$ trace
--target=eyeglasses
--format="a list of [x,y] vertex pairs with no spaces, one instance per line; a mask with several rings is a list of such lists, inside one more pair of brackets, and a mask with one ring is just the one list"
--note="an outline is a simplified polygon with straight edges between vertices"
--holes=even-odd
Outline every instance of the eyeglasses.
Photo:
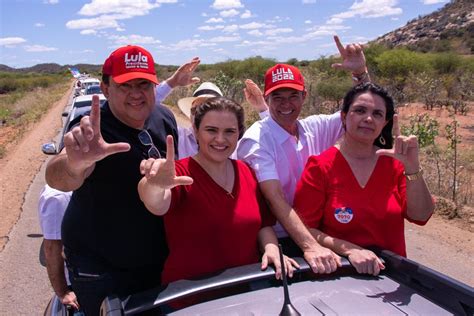
[[141,92],[146,92],[152,90],[155,86],[153,82],[147,80],[143,80],[137,84],[132,84],[128,82],[122,83],[123,84],[118,84],[118,87],[123,93],[127,94],[137,89]]
[[151,146],[149,150],[148,151],[148,156],[149,158],[153,158],[157,159],[162,157],[159,151],[154,144],[150,135],[147,130],[141,130],[139,134],[138,133],[138,137],[141,143],[142,144],[146,146]]

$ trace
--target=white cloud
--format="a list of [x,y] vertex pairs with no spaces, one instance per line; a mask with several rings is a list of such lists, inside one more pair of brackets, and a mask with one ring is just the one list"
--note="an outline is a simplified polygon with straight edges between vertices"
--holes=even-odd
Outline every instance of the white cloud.
[[184,40],[177,42],[179,43],[172,44],[168,46],[160,46],[160,48],[173,51],[186,51],[195,50],[199,47],[210,47],[218,45],[214,43],[209,43],[209,41],[206,41],[202,39],[190,39],[188,40]]
[[226,42],[230,42],[239,41],[240,39],[240,37],[238,36],[219,36],[217,37],[216,37],[209,39],[209,42],[217,43]]
[[222,23],[225,21],[221,18],[213,18],[215,17],[211,18],[204,22],[207,23]]
[[144,36],[133,34],[132,35],[122,36],[112,35],[108,37],[113,40],[115,44],[120,45],[126,45],[130,44],[134,45],[141,44],[157,44],[161,43],[161,41],[153,38],[154,37],[148,36]]
[[209,15],[205,12],[204,12],[202,13],[201,14],[202,17],[206,17]]
[[397,3],[397,0],[363,0],[360,2],[356,2],[350,7],[348,11],[333,15],[332,18],[346,19],[351,18],[358,16],[365,18],[375,18],[393,15],[398,15],[402,14],[402,10],[400,7],[396,7]]
[[119,27],[118,22],[114,19],[110,17],[104,16],[95,18],[87,19],[81,19],[68,21],[65,26],[70,29],[96,29],[115,28]]
[[240,17],[243,19],[251,18],[253,16],[250,10],[244,10],[246,11],[242,14],[241,15]]
[[26,42],[26,40],[20,37],[7,37],[5,38],[0,38],[0,46],[10,47],[14,47],[18,45]]
[[340,18],[333,17],[327,21],[326,24],[332,25],[333,24],[339,24],[343,23],[344,20]]
[[310,20],[305,20],[304,23],[307,24],[312,24],[312,21]]
[[227,33],[233,33],[238,31],[239,30],[239,26],[235,24],[231,25],[229,25],[224,27],[222,30],[222,32]]
[[217,25],[213,26],[207,25],[206,26],[202,26],[197,28],[198,30],[203,31],[211,31],[221,29],[225,28],[224,27],[223,25]]
[[35,23],[34,26],[37,27],[43,27],[46,25],[42,23]]
[[246,33],[253,36],[255,36],[260,37],[258,36],[263,36],[263,33],[258,30],[253,30]]
[[87,29],[83,30],[79,33],[82,35],[96,35],[97,33],[97,31],[92,29]]
[[241,1],[239,0],[215,0],[211,7],[217,10],[223,10],[235,8],[240,8],[244,7],[241,3]]
[[265,30],[265,35],[269,36],[273,36],[277,35],[281,33],[289,33],[293,32],[293,29],[289,28],[277,28],[275,29],[270,29],[266,31]]
[[92,0],[92,2],[85,4],[80,10],[78,14],[88,16],[93,16],[107,14],[126,14],[130,16],[140,16],[147,15],[150,10],[160,7],[161,5],[159,2],[151,3],[147,0],[116,0],[112,1],[108,0]]
[[66,26],[71,29],[94,29],[115,28],[119,31],[124,31],[124,29],[118,25],[117,20],[129,19],[136,16],[141,16],[148,15],[150,11],[159,7],[164,3],[177,3],[177,0],[155,0],[153,3],[148,0],[92,0],[92,2],[86,4],[79,10],[78,14],[85,16],[96,16],[96,18],[72,20],[67,22]]
[[422,0],[421,2],[425,5],[429,5],[441,3],[448,2],[448,0]]
[[243,29],[256,29],[264,27],[264,24],[256,22],[252,22],[250,23],[241,25],[240,28]]
[[60,3],[59,2],[59,0],[44,0],[43,3],[46,4],[52,4],[52,5]]
[[223,17],[231,17],[235,16],[239,14],[239,11],[238,11],[234,9],[229,9],[231,10],[225,10],[220,12],[220,15]]
[[43,52],[56,51],[57,49],[58,48],[44,46],[42,45],[26,45],[25,47],[25,51],[30,52]]
[[302,3],[305,4],[315,4],[316,2],[316,0],[302,0]]

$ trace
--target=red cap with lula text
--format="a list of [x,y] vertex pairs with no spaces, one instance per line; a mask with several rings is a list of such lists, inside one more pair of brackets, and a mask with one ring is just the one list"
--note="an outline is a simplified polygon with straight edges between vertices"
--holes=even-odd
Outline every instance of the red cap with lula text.
[[278,64],[268,69],[265,75],[265,82],[264,95],[265,97],[272,92],[277,89],[284,88],[288,88],[295,89],[299,91],[304,91],[305,89],[304,79],[299,69],[291,65],[283,64]]
[[138,46],[129,45],[119,48],[111,53],[104,63],[102,69],[103,74],[111,76],[116,83],[123,83],[135,79],[145,79],[157,84],[159,83],[156,75],[154,61],[152,56],[148,51],[143,48]]

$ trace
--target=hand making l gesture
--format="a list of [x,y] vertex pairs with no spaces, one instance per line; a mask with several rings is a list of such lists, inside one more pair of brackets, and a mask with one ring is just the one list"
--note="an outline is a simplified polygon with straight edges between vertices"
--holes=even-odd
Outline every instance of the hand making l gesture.
[[186,176],[176,176],[174,156],[175,158],[173,137],[168,134],[166,141],[167,150],[166,153],[166,159],[156,159],[150,158],[141,162],[140,169],[141,174],[144,175],[147,180],[147,185],[157,187],[163,190],[167,190],[179,185],[189,185],[193,183],[193,179]]
[[342,63],[338,63],[332,64],[332,67],[338,69],[349,71],[354,74],[361,74],[367,71],[365,55],[364,56],[363,48],[361,44],[355,43],[349,44],[344,47],[341,42],[338,36],[334,35],[334,40],[342,59]]
[[110,144],[104,141],[101,134],[100,127],[100,105],[98,96],[94,95],[92,99],[92,103],[90,115],[83,117],[78,125],[72,128],[69,132],[64,135],[64,143],[67,155],[68,167],[68,172],[75,174],[81,174],[87,169],[93,166],[97,162],[110,155],[122,152],[127,152],[130,148],[130,144],[121,142]]
[[396,113],[393,118],[393,125],[392,132],[395,138],[393,147],[390,149],[381,149],[377,150],[376,154],[380,156],[380,155],[384,155],[392,157],[400,161],[405,167],[405,172],[408,174],[417,173],[420,167],[419,158],[419,149],[417,137],[413,135],[408,136],[404,136],[400,135],[400,130],[398,120],[398,116]]

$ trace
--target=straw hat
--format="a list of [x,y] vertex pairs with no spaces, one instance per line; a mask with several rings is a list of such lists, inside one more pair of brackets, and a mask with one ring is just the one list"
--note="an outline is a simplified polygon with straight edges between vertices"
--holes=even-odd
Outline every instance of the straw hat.
[[203,82],[194,92],[192,97],[182,98],[178,100],[178,106],[181,111],[189,118],[191,117],[191,109],[193,101],[199,97],[212,97],[223,96],[221,90],[214,84],[210,82]]

